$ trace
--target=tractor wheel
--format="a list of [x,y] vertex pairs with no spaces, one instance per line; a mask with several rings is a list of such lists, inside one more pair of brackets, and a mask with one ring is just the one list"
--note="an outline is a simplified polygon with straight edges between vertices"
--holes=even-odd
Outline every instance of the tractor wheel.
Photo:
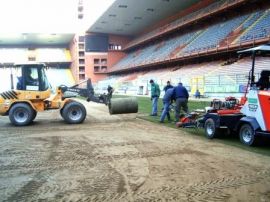
[[9,112],[9,118],[12,124],[13,124],[16,126],[25,126],[32,122],[33,118],[35,114],[35,110],[32,109],[32,107],[25,103],[17,103],[12,106]]
[[212,139],[216,137],[217,137],[218,133],[219,130],[216,128],[216,124],[214,120],[212,118],[208,118],[205,122],[204,127],[206,136],[208,139]]
[[85,120],[86,116],[86,110],[84,106],[81,103],[73,101],[66,104],[62,110],[61,115],[67,123],[72,124],[77,124],[81,123]]
[[255,131],[251,125],[249,124],[243,124],[240,129],[239,133],[240,141],[244,144],[250,146],[256,145],[255,144],[256,141],[255,136]]

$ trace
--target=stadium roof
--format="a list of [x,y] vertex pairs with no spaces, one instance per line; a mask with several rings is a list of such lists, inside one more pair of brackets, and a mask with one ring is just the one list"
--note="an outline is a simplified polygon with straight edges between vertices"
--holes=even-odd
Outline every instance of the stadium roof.
[[1,34],[0,32],[0,46],[7,46],[30,45],[42,45],[46,46],[63,45],[68,45],[73,38],[75,34],[42,34],[32,33],[12,34]]
[[183,10],[200,1],[201,0],[137,0],[116,0],[109,8],[88,30],[88,32],[107,33],[121,35],[135,35],[141,32],[148,27],[153,25],[158,22],[166,18],[174,15],[180,11]]

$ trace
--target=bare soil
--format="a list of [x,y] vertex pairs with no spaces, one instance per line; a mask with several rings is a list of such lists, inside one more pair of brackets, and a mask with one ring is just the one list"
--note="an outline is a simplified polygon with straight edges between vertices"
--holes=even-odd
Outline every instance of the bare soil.
[[27,127],[15,127],[10,124],[8,117],[0,117],[0,201],[36,201],[40,200],[51,201],[241,201],[245,202],[264,201],[270,201],[270,157],[264,156],[188,134],[182,131],[155,124],[142,120],[135,114],[110,116],[106,106],[92,103],[84,103],[87,108],[88,114],[87,118],[83,124],[75,125],[66,125],[61,118],[58,111],[50,111],[39,114],[33,124]]

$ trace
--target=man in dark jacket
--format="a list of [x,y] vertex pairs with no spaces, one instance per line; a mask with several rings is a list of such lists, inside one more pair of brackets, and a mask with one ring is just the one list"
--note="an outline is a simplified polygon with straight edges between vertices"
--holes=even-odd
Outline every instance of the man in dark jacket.
[[168,88],[163,97],[163,110],[160,118],[160,122],[163,123],[166,116],[166,114],[169,122],[170,120],[169,108],[171,104],[175,99],[175,89],[173,88]]
[[170,82],[171,81],[167,81],[167,85],[165,86],[163,90],[166,92],[168,89],[173,88],[173,87]]
[[270,75],[270,71],[266,70],[264,70],[261,72],[261,76],[256,84],[259,89],[261,90],[265,90],[270,88],[270,79],[269,81]]
[[175,121],[177,122],[179,121],[181,108],[183,108],[183,111],[186,113],[188,113],[188,108],[187,104],[188,102],[189,94],[187,90],[183,85],[181,82],[175,88],[175,96],[176,100],[175,113]]
[[108,94],[106,95],[108,95],[108,99],[111,100],[112,96],[114,90],[113,87],[112,88],[109,84],[107,90]]

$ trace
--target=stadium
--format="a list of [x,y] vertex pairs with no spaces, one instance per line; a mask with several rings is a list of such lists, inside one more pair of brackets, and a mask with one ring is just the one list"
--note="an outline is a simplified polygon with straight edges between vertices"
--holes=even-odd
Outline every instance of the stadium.
[[[95,4],[90,0],[73,0],[73,8],[76,12],[75,18],[79,23],[83,20],[86,25],[84,31],[51,32],[45,23],[41,32],[8,33],[0,32],[0,112],[21,95],[25,96],[17,111],[11,108],[0,119],[0,201],[194,201],[270,201],[269,140],[262,141],[259,148],[247,147],[238,142],[238,137],[224,137],[212,140],[201,138],[201,129],[176,129],[174,123],[159,124],[159,117],[148,117],[151,110],[151,79],[160,86],[162,99],[167,80],[175,87],[181,82],[190,95],[189,109],[193,110],[208,106],[213,99],[240,98],[248,93],[249,85],[256,83],[263,72],[270,72],[270,55],[260,50],[250,55],[246,51],[270,45],[270,1],[260,0],[113,0],[93,23],[87,19],[88,8]],[[18,64],[37,64],[43,64],[50,89],[55,95],[49,95],[41,105],[45,91],[40,86],[29,90],[24,79],[23,84],[26,89],[19,89],[18,84],[26,73],[18,68]],[[135,114],[124,114],[129,103],[122,101],[122,108],[117,105],[121,115],[109,116],[107,104],[112,115],[112,104],[99,96],[107,94],[108,86],[113,86],[113,97],[117,99],[139,99],[139,112]],[[270,125],[269,114],[269,100],[264,99],[263,111],[251,114],[264,117],[264,121],[248,122],[252,127],[257,127],[255,132],[268,135]],[[65,113],[70,114],[65,106],[71,105],[70,96],[59,93],[64,89],[70,88],[72,92],[82,92],[80,98],[73,99],[81,105],[74,105],[75,110],[79,108],[79,115],[71,113],[71,120],[84,113],[84,118],[78,122],[67,120]],[[25,119],[21,114],[31,95],[33,100],[29,105],[36,109],[25,126],[19,123]],[[85,99],[85,82],[91,78],[90,96]],[[239,115],[238,102],[236,107],[229,108],[229,112],[235,117]],[[44,91],[43,94],[20,93],[20,90],[33,91]],[[252,142],[246,145],[253,145],[253,140],[246,140],[240,136],[240,141]],[[195,91],[200,91],[200,99],[195,99]],[[45,79],[41,70],[35,74]],[[234,132],[241,133],[242,129],[240,125]],[[248,97],[249,105],[254,103],[254,99]],[[12,112],[16,118],[5,116]],[[261,122],[265,122],[262,129],[258,129]],[[65,5],[58,3],[65,12]],[[238,122],[234,117],[229,122]],[[261,94],[269,95],[269,90]],[[98,99],[94,96],[94,92],[99,95]],[[67,122],[72,124],[65,124],[61,117]],[[227,110],[224,116],[229,117]],[[162,108],[162,100],[158,106]],[[232,134],[229,127],[228,133]],[[215,130],[210,132],[216,134]]]
[[[73,34],[36,34],[26,33],[16,36],[2,36],[1,43],[1,75],[9,74],[6,69],[10,64],[28,61],[46,62],[51,67],[48,76],[53,87],[62,84],[70,85],[90,77],[97,90],[106,89],[108,85],[113,85],[117,92],[138,95],[146,95],[149,90],[149,79],[154,79],[163,87],[168,80],[175,84],[181,81],[193,95],[198,88],[205,97],[222,97],[227,94],[234,95],[240,97],[245,90],[249,68],[244,68],[251,63],[250,58],[238,56],[237,51],[269,42],[270,27],[269,22],[270,17],[268,3],[264,1],[218,1],[212,2],[190,1],[184,4],[174,1],[163,1],[159,4],[150,1],[139,6],[134,6],[134,1],[116,1],[83,35]],[[257,79],[261,70],[269,68],[269,57],[257,59],[256,75]]]

